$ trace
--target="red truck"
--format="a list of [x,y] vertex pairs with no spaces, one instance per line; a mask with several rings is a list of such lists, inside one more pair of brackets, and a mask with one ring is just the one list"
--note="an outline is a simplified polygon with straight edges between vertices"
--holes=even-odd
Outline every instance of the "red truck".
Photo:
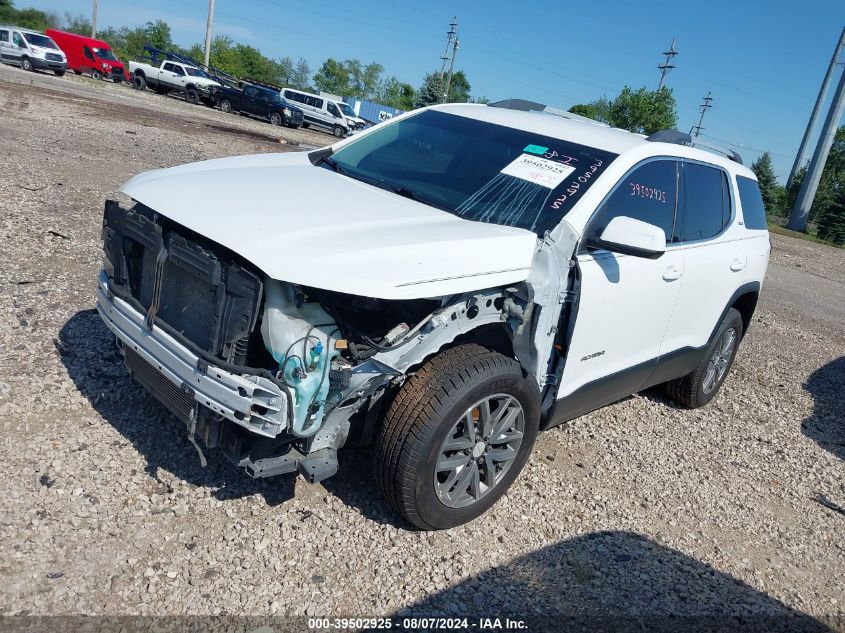
[[68,70],[71,70],[78,74],[87,74],[96,79],[109,77],[116,82],[126,81],[126,69],[124,64],[115,56],[108,43],[104,41],[72,33],[54,29],[46,29],[45,34],[52,38],[67,57]]

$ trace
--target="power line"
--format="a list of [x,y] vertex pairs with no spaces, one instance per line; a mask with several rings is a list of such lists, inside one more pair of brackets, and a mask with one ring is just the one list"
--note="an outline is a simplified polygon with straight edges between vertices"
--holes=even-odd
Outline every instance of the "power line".
[[698,125],[692,126],[690,133],[693,136],[698,136],[705,129],[702,125],[704,116],[708,109],[713,108],[712,104],[713,98],[710,96],[711,94],[709,90],[707,96],[703,98],[703,102],[700,106],[700,117]]
[[669,72],[676,67],[673,63],[674,57],[680,53],[675,48],[675,39],[674,37],[668,51],[665,51],[661,54],[665,55],[665,62],[657,67],[661,72],[658,88],[658,92],[663,87],[664,81]]

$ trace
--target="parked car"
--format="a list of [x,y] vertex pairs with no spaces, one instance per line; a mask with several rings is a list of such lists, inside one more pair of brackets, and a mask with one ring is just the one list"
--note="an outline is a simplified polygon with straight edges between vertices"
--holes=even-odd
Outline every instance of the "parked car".
[[38,32],[13,26],[0,26],[0,59],[3,63],[19,65],[23,69],[27,71],[44,70],[51,70],[58,76],[63,76],[67,68],[67,60],[66,56],[49,36]]
[[44,34],[51,38],[66,55],[68,69],[78,74],[86,74],[95,79],[110,78],[116,82],[124,82],[126,71],[125,65],[115,55],[108,43],[104,41],[76,34],[54,29],[47,29]]
[[297,104],[304,112],[304,127],[314,126],[328,131],[337,137],[343,137],[355,131],[363,129],[367,125],[364,120],[356,116],[353,109],[348,104],[331,100],[321,96],[286,87],[282,92],[282,96],[289,101]]
[[220,88],[221,84],[208,77],[205,72],[194,66],[180,62],[167,60],[162,62],[158,67],[144,62],[130,61],[129,68],[134,87],[139,90],[144,90],[149,86],[162,95],[174,91],[183,93],[186,101],[193,104],[203,103],[210,106],[214,104],[213,93],[215,89]]
[[117,340],[131,374],[180,417],[199,452],[216,446],[254,478],[298,471],[313,483],[336,473],[340,447],[375,440],[375,479],[391,505],[411,523],[425,529],[449,528],[476,518],[504,494],[528,460],[537,433],[646,388],[660,384],[677,404],[690,409],[708,404],[721,389],[751,322],[768,263],[770,245],[763,202],[754,173],[731,151],[724,157],[694,146],[689,135],[670,130],[645,137],[583,120],[493,106],[464,104],[435,106],[407,113],[321,150],[219,159],[139,174],[121,188],[135,206],[106,202],[104,224],[105,265],[98,279],[97,310]]
[[225,112],[240,112],[267,119],[273,124],[278,126],[285,125],[290,127],[299,128],[303,122],[303,111],[285,100],[278,91],[265,87],[253,85],[246,85],[243,89],[238,89],[224,86],[214,92],[215,105]]

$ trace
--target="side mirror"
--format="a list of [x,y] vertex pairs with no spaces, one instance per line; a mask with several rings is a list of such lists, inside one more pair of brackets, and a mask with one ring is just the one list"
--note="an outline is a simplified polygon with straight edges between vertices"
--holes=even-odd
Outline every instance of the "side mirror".
[[586,245],[591,248],[597,248],[628,255],[653,259],[660,257],[665,252],[666,238],[664,230],[657,226],[625,216],[614,217],[599,236],[589,239]]

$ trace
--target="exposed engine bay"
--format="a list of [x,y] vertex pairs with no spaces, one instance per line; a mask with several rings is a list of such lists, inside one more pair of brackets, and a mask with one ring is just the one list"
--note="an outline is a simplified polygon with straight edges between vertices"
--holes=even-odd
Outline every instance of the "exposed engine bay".
[[163,381],[155,370],[156,359],[140,356],[133,339],[108,323],[106,306],[97,307],[117,337],[132,375],[188,424],[189,437],[205,461],[196,437],[208,448],[218,447],[253,476],[262,477],[298,470],[311,481],[318,481],[337,472],[336,452],[353,430],[363,443],[371,437],[383,396],[406,379],[407,373],[444,347],[469,335],[516,357],[529,375],[537,376],[540,390],[553,386],[566,350],[561,308],[573,279],[556,279],[553,250],[540,246],[533,270],[538,281],[466,294],[432,298],[388,300],[301,286],[269,278],[242,257],[138,203],[128,210],[113,201],[106,202],[103,229],[108,298],[117,297],[139,312],[150,335],[159,329],[185,346],[197,359],[195,371],[208,375],[209,368],[249,380],[254,387],[232,387],[242,397],[252,398],[246,408],[216,406],[213,399],[203,401],[203,387],[182,379],[180,395],[178,380]]

